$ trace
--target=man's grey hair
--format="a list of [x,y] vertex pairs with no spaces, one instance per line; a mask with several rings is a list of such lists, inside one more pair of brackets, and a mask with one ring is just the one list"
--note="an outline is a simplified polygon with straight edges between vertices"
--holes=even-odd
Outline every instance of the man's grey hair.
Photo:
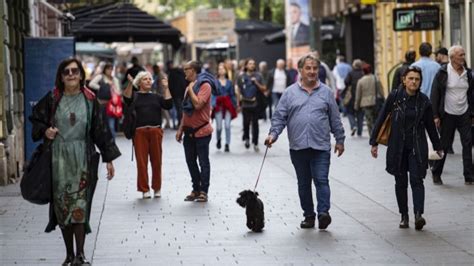
[[148,75],[149,75],[152,80],[152,84],[153,83],[153,79],[151,73],[150,73],[146,71],[140,71],[135,77],[133,81],[133,85],[137,88],[140,89],[140,87],[139,86],[142,79],[144,77]]
[[464,50],[464,48],[460,45],[454,45],[450,47],[448,51],[448,55],[450,59],[455,55],[453,54],[457,51],[455,50],[460,50],[460,49]]
[[320,61],[313,55],[315,54],[310,53],[301,57],[298,61],[297,65],[299,70],[303,69],[303,67],[305,63],[307,60],[311,60],[316,62],[318,67],[320,66]]
[[276,62],[277,66],[279,63],[285,64],[285,60],[280,58],[280,60],[279,58]]

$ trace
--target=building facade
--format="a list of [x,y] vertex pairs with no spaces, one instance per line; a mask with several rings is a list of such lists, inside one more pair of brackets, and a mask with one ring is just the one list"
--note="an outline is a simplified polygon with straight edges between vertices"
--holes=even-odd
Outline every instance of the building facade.
[[24,133],[24,81],[23,38],[27,36],[39,37],[40,36],[59,36],[61,33],[61,23],[60,16],[61,12],[43,0],[0,0],[0,13],[2,16],[0,28],[0,32],[3,39],[0,46],[0,85],[0,185],[4,185],[15,182],[21,174],[23,166],[25,160],[24,149],[25,138]]
[[[435,30],[411,31],[394,31],[393,18],[393,10],[396,8],[409,8],[421,5],[426,6],[426,5],[439,7],[441,15],[443,17],[445,6],[441,1],[434,3],[419,3],[401,4],[394,1],[374,1],[352,0],[312,0],[312,7],[313,12],[316,16],[327,17],[334,16],[343,18],[346,56],[349,62],[357,58],[361,59],[373,65],[377,75],[383,84],[386,92],[390,89],[389,86],[394,70],[403,59],[406,51],[411,50],[418,51],[419,45],[423,42],[430,42],[434,48],[444,45],[443,30],[446,26],[441,23],[439,28]],[[371,2],[375,4],[362,4]]]

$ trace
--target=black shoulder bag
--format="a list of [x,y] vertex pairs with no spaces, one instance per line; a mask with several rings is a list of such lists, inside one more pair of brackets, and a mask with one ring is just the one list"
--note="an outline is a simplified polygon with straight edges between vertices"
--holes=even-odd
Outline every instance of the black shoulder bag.
[[[52,141],[46,138],[34,151],[24,171],[21,181],[20,186],[22,197],[31,203],[43,205],[52,201]],[[49,119],[50,125],[54,127],[54,118],[56,110],[60,97],[57,100],[53,95],[53,103]]]

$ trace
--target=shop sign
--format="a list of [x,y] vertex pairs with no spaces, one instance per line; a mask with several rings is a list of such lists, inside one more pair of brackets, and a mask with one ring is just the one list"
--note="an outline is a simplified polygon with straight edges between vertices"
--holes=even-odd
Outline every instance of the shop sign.
[[440,25],[440,11],[438,6],[417,6],[409,8],[397,8],[393,10],[393,25],[394,31],[416,31],[431,30],[435,30],[439,29]]

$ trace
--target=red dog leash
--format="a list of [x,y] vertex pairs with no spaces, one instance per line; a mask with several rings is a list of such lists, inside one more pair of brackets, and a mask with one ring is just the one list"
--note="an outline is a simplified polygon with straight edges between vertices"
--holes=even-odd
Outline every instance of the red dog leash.
[[268,149],[270,147],[266,146],[265,152],[262,163],[260,169],[257,179],[254,189],[254,193],[255,191],[257,186],[260,178],[263,167],[265,160],[265,159],[267,155]]

